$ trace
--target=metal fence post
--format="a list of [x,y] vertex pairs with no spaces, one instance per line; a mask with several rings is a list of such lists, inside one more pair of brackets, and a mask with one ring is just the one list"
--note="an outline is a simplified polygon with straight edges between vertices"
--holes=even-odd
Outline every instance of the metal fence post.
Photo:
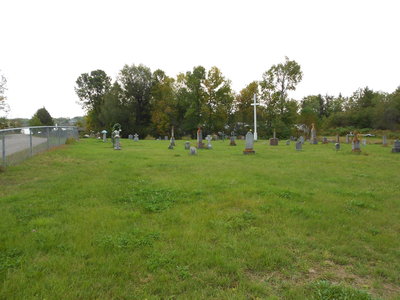
[[29,128],[30,142],[30,156],[33,156],[33,151],[32,136],[32,130],[33,129]]
[[6,158],[5,153],[6,155],[5,148],[5,132],[3,132],[2,137],[2,164],[5,168],[6,164]]
[[47,127],[46,129],[47,137],[47,149],[51,148],[50,147],[50,136],[49,129],[51,128]]
[[60,133],[61,128],[59,126],[57,131],[58,135],[58,145],[61,145],[61,131]]

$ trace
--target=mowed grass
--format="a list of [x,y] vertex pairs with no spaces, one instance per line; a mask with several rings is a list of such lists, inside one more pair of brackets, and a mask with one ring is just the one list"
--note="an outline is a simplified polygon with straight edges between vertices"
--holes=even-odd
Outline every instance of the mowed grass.
[[333,144],[305,145],[300,153],[295,151],[293,141],[289,147],[282,141],[278,147],[269,146],[265,140],[256,142],[254,156],[243,155],[244,141],[239,141],[236,147],[229,146],[229,141],[213,141],[213,150],[199,150],[197,156],[189,156],[183,141],[178,141],[174,150],[168,150],[168,141],[122,141],[122,151],[114,151],[110,144],[91,139],[38,155],[0,174],[0,299],[258,299],[398,299],[400,295],[400,180],[399,173],[400,155],[390,153],[391,146],[371,145],[363,147],[360,155],[351,153],[351,145],[342,144],[342,150],[335,152]]

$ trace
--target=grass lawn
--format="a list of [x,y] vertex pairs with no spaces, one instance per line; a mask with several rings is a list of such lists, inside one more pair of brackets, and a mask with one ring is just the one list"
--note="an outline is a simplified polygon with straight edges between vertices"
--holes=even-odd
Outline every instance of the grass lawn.
[[239,141],[236,147],[229,146],[229,141],[213,141],[214,150],[199,150],[197,156],[189,156],[183,141],[178,141],[175,150],[167,150],[168,141],[140,141],[122,140],[122,151],[112,150],[111,144],[87,139],[34,157],[0,174],[0,299],[203,299],[400,299],[400,155],[390,153],[392,146],[367,145],[359,155],[351,153],[351,145],[342,144],[342,150],[335,153],[333,144],[304,145],[302,152],[296,152],[293,141],[289,147],[282,141],[278,147],[269,146],[265,140],[255,143],[255,155],[243,156],[244,141]]

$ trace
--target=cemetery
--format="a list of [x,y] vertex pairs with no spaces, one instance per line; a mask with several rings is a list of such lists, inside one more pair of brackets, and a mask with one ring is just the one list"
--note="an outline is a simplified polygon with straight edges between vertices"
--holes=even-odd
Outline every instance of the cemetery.
[[[204,298],[227,299],[376,299],[396,299],[400,292],[399,185],[398,173],[400,142],[385,137],[386,148],[380,138],[371,139],[363,146],[357,133],[347,142],[346,137],[327,137],[330,142],[324,143],[319,135],[307,142],[304,136],[281,143],[257,137],[249,130],[244,139],[215,140],[209,135],[204,136],[200,127],[197,131],[197,140],[163,139],[146,141],[133,132],[134,138],[122,138],[123,128],[116,126],[110,134],[102,132],[103,139],[89,138],[33,157],[0,173],[0,229],[0,299],[56,298],[61,299],[159,299],[172,298],[199,299]],[[332,298],[319,296],[322,291],[330,291]],[[333,298],[345,294],[347,298]]]

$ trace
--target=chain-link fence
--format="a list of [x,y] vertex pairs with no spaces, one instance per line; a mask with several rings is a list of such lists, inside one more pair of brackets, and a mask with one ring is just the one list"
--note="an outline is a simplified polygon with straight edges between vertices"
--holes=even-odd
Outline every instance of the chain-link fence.
[[12,165],[22,161],[40,152],[47,150],[65,143],[68,138],[78,139],[79,136],[77,127],[71,126],[40,126],[36,127],[13,128],[0,130],[0,150],[3,167],[4,166]]

